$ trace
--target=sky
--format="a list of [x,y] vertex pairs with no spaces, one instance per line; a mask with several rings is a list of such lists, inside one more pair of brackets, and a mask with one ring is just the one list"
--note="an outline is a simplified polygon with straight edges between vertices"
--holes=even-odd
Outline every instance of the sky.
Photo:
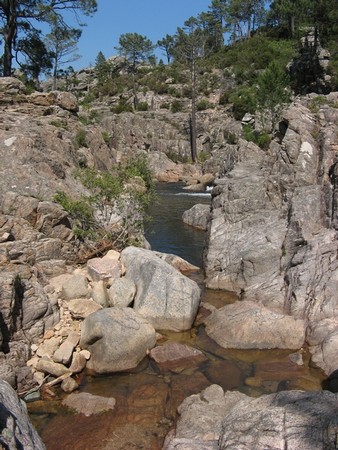
[[[155,44],[167,34],[174,35],[178,27],[183,26],[185,20],[192,16],[196,16],[201,12],[207,10],[212,0],[97,0],[98,10],[93,17],[85,17],[86,26],[82,30],[82,34],[78,46],[78,52],[82,57],[70,64],[77,70],[95,65],[95,60],[100,50],[106,58],[118,53],[114,47],[118,47],[120,35],[126,33],[137,33],[147,37]],[[156,54],[160,59],[162,57],[159,50]]]

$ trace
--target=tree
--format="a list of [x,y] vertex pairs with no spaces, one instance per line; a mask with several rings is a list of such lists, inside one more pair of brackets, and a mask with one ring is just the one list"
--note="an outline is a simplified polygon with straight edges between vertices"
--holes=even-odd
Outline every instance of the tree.
[[167,34],[163,39],[158,41],[157,44],[157,45],[164,53],[167,59],[168,64],[170,64],[172,56],[173,56],[173,51],[175,40],[173,36]]
[[60,65],[68,64],[78,59],[79,55],[75,53],[77,50],[77,44],[82,32],[81,30],[73,28],[63,27],[60,26],[56,23],[53,27],[50,33],[46,36],[45,40],[46,46],[53,56],[53,71],[52,75],[53,79],[53,89],[57,90],[57,80],[59,76]]
[[116,48],[121,56],[123,56],[128,63],[132,75],[133,81],[134,106],[136,109],[138,102],[136,86],[136,78],[137,66],[142,62],[149,61],[149,57],[151,57],[154,47],[152,43],[148,38],[137,33],[127,33],[121,35],[119,39],[119,47]]
[[178,28],[176,36],[176,41],[174,49],[174,54],[176,59],[188,65],[190,74],[191,100],[191,113],[190,122],[191,144],[191,154],[193,162],[196,162],[197,158],[197,144],[196,121],[196,108],[197,86],[197,64],[199,59],[205,56],[205,52],[206,36],[205,32],[201,29],[199,20],[191,16],[184,24],[184,28]]
[[284,69],[279,66],[276,62],[272,61],[263,73],[258,76],[257,81],[257,95],[256,93],[257,110],[260,116],[263,127],[268,130],[269,128],[273,131],[281,116],[282,111],[286,104],[290,102],[291,94],[289,86],[289,79]]
[[64,27],[68,27],[62,14],[67,11],[72,11],[77,19],[80,12],[86,15],[92,15],[97,9],[97,0],[0,0],[0,34],[3,38],[4,43],[3,66],[3,76],[11,76],[12,70],[13,50],[19,50],[16,46],[19,39],[38,31],[35,24],[43,23],[52,24],[57,23]]
[[[233,41],[236,41],[238,37],[243,38],[241,37],[245,36],[250,39],[251,34],[261,21],[263,16],[265,15],[264,0],[230,0],[229,5],[227,9],[227,22],[233,30]],[[242,25],[247,29],[244,33],[242,29]]]
[[52,62],[53,54],[49,52],[40,36],[38,32],[34,30],[28,35],[22,39],[18,40],[16,48],[16,56],[19,52],[23,56],[24,62],[17,60],[20,67],[23,71],[26,77],[32,81],[35,87],[39,87],[39,78],[40,74],[52,68]]

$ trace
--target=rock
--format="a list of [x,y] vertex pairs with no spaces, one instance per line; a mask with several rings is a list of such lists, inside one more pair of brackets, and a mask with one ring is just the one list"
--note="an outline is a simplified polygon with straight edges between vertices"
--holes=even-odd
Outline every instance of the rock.
[[93,281],[99,281],[101,280],[106,281],[112,278],[115,279],[119,278],[121,275],[121,267],[120,262],[113,258],[94,258],[87,261],[87,269],[89,274]]
[[300,349],[303,345],[305,341],[305,324],[303,320],[273,312],[264,307],[253,302],[244,301],[242,302],[236,302],[214,311],[205,321],[206,331],[208,335],[224,348],[250,348],[267,349],[271,348]]
[[89,351],[87,350],[82,350],[78,353],[83,356],[84,356],[85,359],[88,360],[90,359],[91,355]]
[[218,385],[212,385],[197,395],[193,395],[185,399],[178,409],[180,416],[175,431],[170,433],[165,440],[163,450],[184,449],[213,449],[217,450],[234,449],[282,449],[287,448],[313,450],[320,448],[334,448],[335,436],[338,426],[336,418],[337,410],[337,395],[326,391],[321,392],[283,391],[276,394],[264,395],[256,399],[237,392],[224,392]]
[[102,307],[104,308],[108,306],[108,294],[107,289],[105,284],[101,279],[100,281],[93,283],[92,288],[91,294],[91,298]]
[[210,217],[210,206],[205,204],[196,204],[191,208],[183,213],[182,218],[183,222],[194,227],[202,230],[206,230],[207,228]]
[[1,77],[0,84],[0,92],[7,95],[15,95],[19,94],[24,93],[26,89],[24,83],[23,83],[18,79],[14,77]]
[[224,418],[231,408],[246,396],[238,392],[228,392],[224,395],[223,389],[217,385],[211,385],[199,394],[195,394],[185,399],[178,409],[180,417],[177,423],[175,432],[167,437],[162,450],[186,449],[199,450],[219,449],[217,444],[222,430],[222,425]]
[[51,358],[60,345],[60,338],[55,337],[51,337],[51,338],[44,341],[38,348],[36,352],[37,357],[42,357],[46,356],[50,358]]
[[81,353],[74,352],[72,358],[72,362],[69,368],[69,370],[73,373],[79,373],[83,371],[86,365],[87,360],[83,354]]
[[155,251],[154,253],[159,257],[179,271],[183,274],[186,275],[200,270],[200,268],[190,263],[177,255],[159,252]]
[[1,360],[0,369],[0,380],[3,380],[7,382],[11,387],[16,388],[17,383],[16,382],[16,375],[12,365],[3,360]]
[[70,393],[76,390],[79,386],[77,382],[72,378],[71,377],[67,377],[67,378],[63,380],[61,384],[61,388],[64,392],[69,393]]
[[1,448],[6,448],[13,450],[17,449],[34,450],[45,450],[45,447],[30,421],[25,404],[18,398],[15,392],[6,381],[0,380],[0,421],[1,425],[0,444]]
[[146,318],[157,329],[168,329],[176,331],[180,331],[190,329],[195,318],[200,300],[200,290],[197,284],[180,273],[149,250],[132,247],[128,247],[121,252],[121,261],[126,269],[126,275],[133,280],[136,285],[137,291],[134,302],[134,308],[136,312]]
[[88,417],[94,414],[97,414],[115,409],[116,401],[113,397],[104,397],[82,392],[83,393],[72,394],[68,395],[62,402],[63,405],[75,410],[79,414],[83,414]]
[[37,364],[36,368],[37,370],[42,372],[47,373],[53,376],[58,377],[68,373],[71,374],[70,370],[63,365],[46,359],[40,359],[40,360]]
[[75,274],[64,283],[62,287],[62,293],[63,297],[67,300],[83,298],[87,298],[89,294],[88,287],[88,282],[85,276],[79,274]]
[[75,319],[84,319],[91,314],[103,308],[97,303],[93,300],[89,299],[74,299],[67,302],[67,305],[72,317]]
[[335,416],[337,412],[337,396],[326,391],[322,392],[284,391],[274,394],[267,395],[256,399],[246,398],[236,404],[224,419],[219,444],[219,449],[236,448],[268,448],[281,449],[288,448],[312,450],[320,448],[334,448],[335,435],[338,427]]
[[118,307],[122,308],[127,307],[133,302],[136,292],[136,287],[134,282],[130,278],[126,277],[122,277],[115,280],[110,287],[108,291],[109,301],[109,306],[114,307]]
[[81,347],[90,351],[91,357],[87,364],[87,368],[97,373],[109,373],[134,368],[145,357],[147,353],[156,343],[156,334],[154,328],[143,318],[137,314],[130,308],[107,308],[92,314],[85,319],[82,327],[80,345]]
[[73,331],[55,352],[52,358],[54,362],[59,363],[66,365],[68,365],[71,360],[73,352],[75,348],[79,341],[80,337],[77,333],[74,332]]
[[207,360],[206,356],[200,351],[194,348],[187,345],[173,342],[174,343],[166,343],[160,346],[153,348],[150,352],[150,357],[155,361],[162,371],[170,370],[175,371],[181,371],[189,367],[194,367]]

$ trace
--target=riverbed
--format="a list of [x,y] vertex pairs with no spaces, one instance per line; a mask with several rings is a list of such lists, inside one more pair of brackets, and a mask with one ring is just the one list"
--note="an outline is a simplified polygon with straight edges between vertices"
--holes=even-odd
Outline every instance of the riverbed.
[[[73,413],[60,405],[60,400],[65,394],[59,392],[57,398],[33,403],[28,406],[32,419],[49,450],[87,449],[108,450],[136,449],[155,450],[161,449],[165,435],[173,426],[177,417],[177,408],[184,398],[203,389],[211,384],[216,383],[226,390],[238,390],[254,397],[267,393],[288,389],[320,390],[324,377],[322,371],[309,367],[309,356],[305,348],[296,354],[289,351],[273,350],[226,350],[221,348],[206,335],[202,322],[209,313],[210,305],[218,308],[237,300],[233,293],[206,290],[203,285],[203,273],[201,271],[193,276],[202,288],[202,296],[201,307],[193,328],[188,332],[176,333],[163,331],[159,345],[169,341],[183,343],[198,349],[204,353],[205,359],[200,362],[187,362],[184,366],[163,370],[147,357],[135,371],[94,378],[82,376],[79,380],[80,384],[80,391],[115,398],[117,407],[113,411],[89,417]],[[183,224],[181,218],[182,212],[197,203],[210,201],[210,194],[190,193],[183,191],[180,185],[159,185],[157,191],[157,198],[149,212],[155,220],[147,226],[146,236],[153,249],[176,254],[201,267],[205,234]]]

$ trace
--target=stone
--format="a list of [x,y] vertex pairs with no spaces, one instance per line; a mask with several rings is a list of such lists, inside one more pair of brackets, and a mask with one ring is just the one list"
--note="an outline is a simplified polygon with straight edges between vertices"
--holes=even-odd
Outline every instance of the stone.
[[273,348],[288,349],[300,349],[303,345],[305,341],[305,324],[303,320],[284,315],[271,311],[264,307],[253,302],[245,301],[227,305],[213,312],[205,321],[206,331],[209,336],[224,348],[259,349],[269,349]]
[[91,298],[102,307],[104,308],[108,306],[108,294],[107,289],[105,284],[101,279],[100,281],[93,283],[92,288],[91,294]]
[[183,213],[182,218],[183,222],[196,228],[206,231],[207,229],[210,218],[210,206],[205,204],[195,204],[193,207]]
[[225,396],[223,389],[217,385],[212,385],[199,393],[186,398],[178,408],[178,412],[180,416],[176,426],[175,432],[167,436],[162,450],[187,449],[212,449],[219,450],[217,443],[221,433],[223,420],[230,408],[246,396],[238,392],[229,392]]
[[69,393],[70,393],[76,390],[79,386],[77,382],[71,377],[67,377],[67,378],[63,380],[61,384],[61,388],[64,392]]
[[283,391],[276,394],[264,395],[258,398],[253,398],[239,392],[231,391],[224,393],[220,386],[212,385],[200,393],[187,397],[179,407],[178,411],[180,416],[175,429],[168,434],[163,445],[164,450],[184,449],[201,450],[212,449],[216,450],[237,449],[297,449],[315,450],[319,448],[334,448],[335,437],[338,427],[336,415],[338,410],[337,401],[337,395],[327,391],[317,392],[291,391]]
[[1,427],[0,444],[1,448],[11,449],[40,450],[45,450],[45,446],[30,421],[26,407],[23,401],[20,400],[15,392],[6,381],[0,379],[0,419]]
[[155,346],[156,342],[156,334],[154,328],[142,317],[130,308],[106,308],[92,314],[85,319],[82,326],[80,344],[81,348],[90,350],[91,357],[87,364],[87,368],[97,373],[110,373],[133,368],[137,366],[151,348]]
[[41,372],[47,373],[53,376],[58,377],[59,377],[68,373],[71,374],[70,370],[63,365],[46,359],[40,359],[36,366],[36,369]]
[[66,406],[71,409],[75,410],[79,414],[83,414],[87,417],[95,414],[99,414],[103,412],[114,410],[116,404],[116,400],[111,397],[104,397],[88,393],[80,392],[82,393],[72,394],[68,395],[62,402],[62,405]]
[[73,331],[55,352],[52,358],[54,362],[59,363],[66,365],[70,363],[72,357],[73,351],[78,343],[80,338],[79,334],[74,332]]
[[68,301],[67,304],[69,310],[73,319],[84,319],[91,314],[103,308],[97,303],[93,300],[89,299],[74,299]]
[[51,337],[51,338],[44,341],[38,348],[36,352],[37,357],[42,357],[46,356],[51,358],[55,351],[59,348],[60,344],[60,338],[56,337]]
[[283,449],[287,448],[313,450],[320,448],[334,448],[335,434],[338,428],[336,417],[337,411],[337,396],[327,391],[321,392],[283,391],[276,394],[265,395],[257,399],[246,398],[236,404],[224,419],[219,444],[219,449],[224,450],[231,447],[236,448],[266,448]]
[[134,310],[147,319],[157,329],[166,329],[176,331],[186,330],[190,329],[195,318],[200,301],[200,290],[197,284],[180,273],[167,263],[156,256],[152,251],[133,247],[128,247],[121,252],[121,261],[126,269],[126,276],[134,281],[137,290],[133,306]]
[[122,277],[115,280],[111,285],[108,291],[109,306],[114,307],[122,307],[122,308],[130,306],[134,299],[136,292],[136,286],[134,282],[130,278],[126,277]]
[[172,370],[173,371],[180,371],[190,367],[198,366],[201,363],[207,360],[206,356],[201,351],[187,345],[173,342],[171,343],[166,343],[160,346],[153,348],[150,352],[150,356],[156,363],[162,371]]
[[182,274],[187,275],[191,273],[196,272],[200,270],[200,268],[190,263],[184,259],[176,255],[155,251],[154,253],[159,257],[169,264],[182,273]]
[[1,360],[0,369],[0,380],[3,380],[7,382],[11,387],[16,388],[17,383],[16,376],[13,366],[8,363],[5,361]]
[[25,87],[24,83],[18,79],[14,77],[2,77],[0,81],[0,92],[5,94],[16,95],[20,93],[24,93],[26,88]]
[[85,356],[83,357],[87,360],[89,360],[91,356],[91,353],[87,350],[80,350],[79,354],[83,356]]
[[76,274],[71,277],[63,284],[62,289],[62,294],[64,299],[67,300],[83,298],[87,298],[89,294],[88,286],[88,282],[85,276],[80,274]]
[[110,250],[101,258],[104,260],[112,260],[119,261],[120,257],[120,253],[118,251],[114,250]]
[[87,360],[83,354],[83,353],[74,352],[72,357],[72,361],[70,366],[69,369],[72,373],[79,373],[83,371],[86,365]]
[[118,260],[111,258],[102,259],[104,258],[94,258],[87,261],[87,270],[89,275],[93,281],[106,281],[110,279],[118,279],[121,275],[121,266]]

